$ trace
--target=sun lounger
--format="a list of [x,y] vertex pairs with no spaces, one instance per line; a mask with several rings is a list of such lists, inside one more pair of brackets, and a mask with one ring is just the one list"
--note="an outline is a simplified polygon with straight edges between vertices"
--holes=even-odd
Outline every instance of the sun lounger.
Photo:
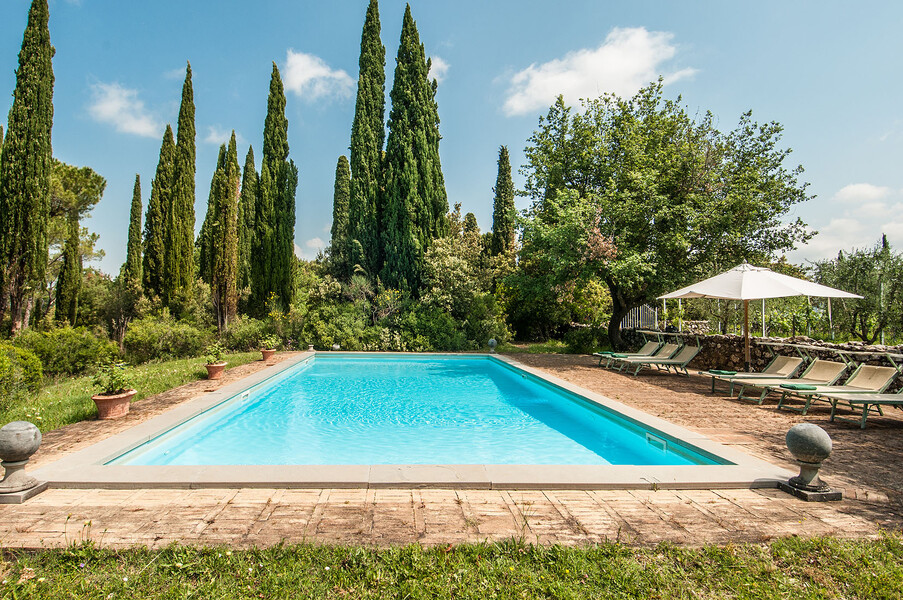
[[619,371],[625,368],[629,369],[635,367],[632,375],[637,375],[643,367],[655,367],[659,370],[669,370],[673,368],[676,374],[681,374],[681,370],[685,376],[689,376],[686,367],[689,362],[696,356],[701,349],[701,346],[694,346],[686,345],[679,350],[671,359],[662,359],[654,357],[645,358],[623,359]]
[[734,385],[742,380],[791,378],[799,371],[804,362],[802,358],[778,355],[760,372],[736,372],[712,370],[699,372],[699,375],[712,376],[712,392],[715,393],[715,380],[729,382],[729,396],[733,396]]
[[[661,346],[660,342],[650,341],[644,344],[637,352],[631,353],[622,353],[626,357],[633,357],[652,356]],[[618,354],[618,355],[622,354],[612,351],[603,351],[605,352],[594,353],[593,356],[599,358],[599,366],[601,366],[603,360],[610,362],[613,355]]]
[[605,366],[608,368],[612,368],[616,369],[620,372],[624,367],[627,362],[636,359],[671,359],[681,348],[680,344],[666,343],[659,348],[654,354],[647,356],[632,356],[625,354],[620,354],[616,353],[611,355]]
[[[788,382],[778,386],[768,386],[774,391],[782,393],[777,406],[778,410],[783,408],[806,414],[812,402],[819,401],[822,395],[831,393],[844,394],[879,394],[886,390],[897,376],[897,368],[867,365],[860,365],[843,385],[838,386],[830,385],[817,385],[803,386],[803,389],[793,389],[793,383]],[[786,405],[786,401],[795,398],[805,401],[803,406]]]
[[[737,398],[741,400],[751,400],[761,405],[767,395],[771,390],[771,386],[779,386],[783,384],[805,385],[816,386],[820,385],[827,386],[833,385],[847,369],[846,364],[816,358],[798,378],[793,379],[777,378],[771,378],[737,381],[741,386]],[[759,397],[745,396],[744,392],[747,388],[762,389]]]
[[[903,388],[898,393],[894,394],[883,393],[879,394],[865,394],[831,393],[820,396],[831,403],[831,421],[841,421],[858,423],[863,430],[866,426],[866,420],[870,413],[884,414],[881,407],[892,406],[903,410]],[[847,404],[852,411],[861,410],[861,416],[857,419],[840,416],[836,414],[837,406],[841,402]]]

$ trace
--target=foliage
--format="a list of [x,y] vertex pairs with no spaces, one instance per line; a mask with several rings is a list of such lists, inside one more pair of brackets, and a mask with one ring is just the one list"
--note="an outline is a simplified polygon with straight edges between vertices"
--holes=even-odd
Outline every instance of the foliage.
[[223,361],[224,357],[224,349],[220,343],[214,343],[207,346],[204,352],[205,356],[206,364],[217,364]]
[[99,367],[93,378],[93,385],[99,390],[101,395],[113,395],[122,393],[129,389],[130,384],[130,379],[126,363],[107,362]]
[[253,148],[249,147],[243,170],[238,210],[238,288],[240,295],[250,294],[251,285],[253,236],[255,231],[255,208],[257,192],[258,176],[255,166]]
[[384,263],[381,272],[381,280],[389,287],[405,290],[418,295],[422,285],[424,255],[435,239],[444,235],[447,231],[445,215],[449,209],[439,153],[439,127],[438,107],[435,99],[437,84],[428,80],[430,63],[426,58],[409,5],[405,11],[391,95],[392,107],[389,115],[384,168],[385,178],[385,197],[382,227]]
[[893,250],[887,240],[886,236],[882,236],[882,240],[874,247],[838,253],[838,258],[816,262],[813,267],[815,280],[819,283],[863,296],[861,300],[836,299],[832,304],[834,321],[848,334],[873,345],[886,330],[898,337],[903,335],[903,255]]
[[384,118],[385,108],[385,49],[380,38],[380,24],[377,0],[370,0],[362,32],[359,60],[359,73],[357,94],[350,143],[350,167],[351,177],[349,189],[348,224],[348,247],[345,253],[351,271],[357,264],[371,277],[376,278],[382,265],[381,213],[382,155],[385,132]]
[[161,314],[133,320],[124,337],[124,348],[126,357],[133,365],[150,361],[199,355],[210,339],[209,333],[199,329],[184,321],[176,321],[165,311]]
[[492,238],[491,245],[491,252],[494,256],[508,253],[514,249],[516,230],[516,215],[514,199],[514,188],[512,178],[509,154],[506,146],[501,146],[499,151],[497,181],[494,189]]
[[38,356],[43,366],[44,373],[52,376],[79,374],[99,364],[109,360],[118,353],[115,344],[84,327],[66,326],[42,331],[32,328],[17,336],[14,341],[15,345],[29,350]]
[[217,326],[220,332],[224,331],[237,312],[238,296],[237,282],[238,272],[238,200],[240,171],[238,163],[235,133],[233,132],[227,151],[224,145],[220,152],[225,154],[223,164],[218,166],[211,189],[211,203],[208,209],[209,228],[208,232],[209,240],[207,251],[210,268],[210,286]]
[[266,333],[268,326],[265,322],[244,315],[240,315],[230,323],[229,329],[222,335],[222,342],[226,348],[239,351],[248,351],[257,349],[261,347],[259,341]]
[[258,344],[261,348],[266,349],[278,349],[281,345],[281,341],[279,337],[273,334],[269,334],[259,338]]
[[66,242],[63,254],[63,261],[56,287],[56,308],[55,317],[57,322],[66,321],[71,324],[76,324],[78,313],[78,301],[81,287],[82,275],[82,263],[79,249],[80,233],[79,222],[74,213],[69,219],[69,237]]
[[136,174],[131,205],[127,245],[127,256],[122,268],[120,275],[129,285],[140,289],[142,278],[142,248],[141,231],[142,205],[140,181],[140,175]]
[[43,381],[43,372],[41,363],[38,357],[31,351],[5,342],[0,342],[0,410],[6,410],[15,405],[32,399],[40,389]]
[[350,255],[352,248],[349,238],[349,211],[351,176],[349,164],[347,158],[343,155],[338,158],[335,175],[333,205],[333,217],[331,230],[330,259],[335,276],[343,280],[349,280],[353,266],[353,259]]
[[163,136],[158,163],[152,185],[151,194],[145,219],[142,272],[143,276],[143,287],[145,295],[163,297],[165,272],[166,248],[166,231],[170,216],[172,200],[172,186],[176,148],[171,126],[167,125]]
[[54,77],[52,67],[53,50],[48,26],[49,12],[47,0],[32,0],[20,51],[12,104],[7,119],[7,129],[0,158],[0,287],[3,291],[0,309],[11,314],[14,333],[26,326],[26,305],[32,297],[32,291],[44,287],[47,262],[51,164],[52,155],[51,140]]
[[[712,114],[694,120],[680,102],[663,99],[661,81],[645,87],[627,101],[609,94],[583,103],[582,112],[573,115],[560,97],[531,138],[526,149],[526,193],[534,199],[524,234],[524,247],[533,262],[542,261],[551,266],[558,283],[599,277],[609,288],[613,304],[608,334],[613,344],[620,344],[619,324],[629,309],[654,299],[658,295],[745,260],[761,262],[811,237],[799,219],[786,224],[783,219],[793,205],[806,200],[806,184],[796,181],[803,168],[788,169],[783,165],[791,151],[780,148],[782,128],[778,123],[758,124],[745,112],[736,129],[725,135],[715,128]],[[547,249],[555,253],[554,258],[542,258]],[[583,226],[573,218],[582,214]]]

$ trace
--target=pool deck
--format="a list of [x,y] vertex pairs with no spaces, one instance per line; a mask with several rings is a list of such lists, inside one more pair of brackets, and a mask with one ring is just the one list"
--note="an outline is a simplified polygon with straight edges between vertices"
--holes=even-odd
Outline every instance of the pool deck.
[[[585,544],[607,540],[647,546],[664,541],[687,545],[766,541],[775,537],[824,535],[871,537],[903,527],[903,476],[897,466],[903,457],[903,418],[895,411],[870,421],[868,430],[827,422],[827,413],[818,408],[805,417],[774,410],[774,402],[756,407],[709,394],[709,380],[653,374],[632,377],[603,371],[587,356],[517,355],[515,360],[643,411],[784,468],[793,468],[781,439],[788,428],[799,421],[816,422],[834,437],[835,451],[822,472],[828,482],[845,490],[846,500],[833,503],[805,503],[776,489],[634,490],[325,488],[319,489],[233,488],[199,489],[50,489],[20,505],[1,505],[0,544],[7,547],[45,548],[90,539],[105,547],[160,546],[172,543],[262,546],[284,542],[384,544],[444,544],[516,538],[539,543]],[[131,415],[120,421],[85,421],[49,433],[29,468],[31,472],[177,407],[198,395],[211,394],[264,368],[263,362],[230,369],[222,383],[199,381],[134,404]],[[298,354],[284,353],[279,360],[295,358]]]

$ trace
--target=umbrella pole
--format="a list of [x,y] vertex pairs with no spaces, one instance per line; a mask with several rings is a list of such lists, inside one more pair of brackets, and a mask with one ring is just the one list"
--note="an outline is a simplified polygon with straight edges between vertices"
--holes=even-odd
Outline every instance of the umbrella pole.
[[750,370],[751,359],[750,352],[749,325],[749,300],[744,300],[744,331],[745,353],[745,369],[748,373]]

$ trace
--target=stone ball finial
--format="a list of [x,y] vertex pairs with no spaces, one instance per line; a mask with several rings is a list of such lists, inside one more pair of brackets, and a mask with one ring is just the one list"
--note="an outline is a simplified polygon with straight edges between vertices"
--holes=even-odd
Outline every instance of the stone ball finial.
[[797,460],[808,463],[821,463],[829,456],[832,450],[832,440],[824,429],[812,423],[802,423],[794,426],[786,433],[785,440],[787,447]]
[[498,342],[494,338],[490,338],[487,343],[491,353],[495,352]]
[[13,421],[0,428],[0,460],[7,462],[17,462],[29,459],[39,448],[42,438],[40,431],[35,425],[27,421]]

